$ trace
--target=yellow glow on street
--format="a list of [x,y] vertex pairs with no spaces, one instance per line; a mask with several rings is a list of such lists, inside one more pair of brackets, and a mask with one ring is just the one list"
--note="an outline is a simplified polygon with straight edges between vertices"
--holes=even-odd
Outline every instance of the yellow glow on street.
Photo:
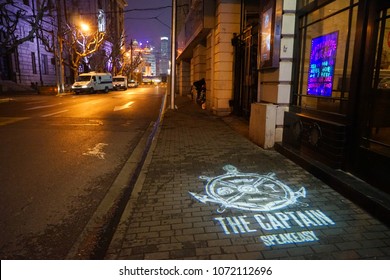
[[27,119],[30,119],[27,117],[22,117],[14,118],[0,117],[0,126],[2,126],[13,123]]

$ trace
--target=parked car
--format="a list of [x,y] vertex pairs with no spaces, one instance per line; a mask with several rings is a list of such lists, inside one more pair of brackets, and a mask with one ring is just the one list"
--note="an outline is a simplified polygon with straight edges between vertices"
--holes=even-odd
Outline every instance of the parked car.
[[127,90],[128,86],[127,77],[123,76],[114,76],[113,79],[113,85],[116,90],[123,89],[123,90]]
[[72,86],[72,91],[73,91],[77,94],[81,92],[86,92],[93,93],[97,91],[103,91],[107,93],[111,90],[113,90],[112,75],[109,73],[103,73],[89,72],[91,73],[86,73],[80,74],[77,80]]
[[138,87],[138,82],[134,80],[129,80],[128,85],[129,88],[134,88]]

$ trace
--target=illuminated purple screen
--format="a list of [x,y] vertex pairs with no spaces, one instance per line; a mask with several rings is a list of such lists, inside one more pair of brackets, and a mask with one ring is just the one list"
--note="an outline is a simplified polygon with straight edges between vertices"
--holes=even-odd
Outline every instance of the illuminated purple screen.
[[309,66],[308,77],[307,94],[309,95],[324,96],[328,97],[332,96],[332,92],[334,72],[335,63],[337,51],[338,31],[331,33],[321,36],[312,39],[310,57],[310,62]]

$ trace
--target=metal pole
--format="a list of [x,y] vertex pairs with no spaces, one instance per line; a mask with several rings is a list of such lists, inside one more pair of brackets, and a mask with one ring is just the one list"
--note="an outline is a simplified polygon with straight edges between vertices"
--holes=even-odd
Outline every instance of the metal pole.
[[176,65],[176,61],[175,63],[176,57],[176,0],[172,0],[172,11],[171,32],[171,102],[170,107],[173,111],[175,108],[175,90],[176,84],[175,86]]
[[[40,45],[37,32],[39,31],[36,31],[35,36],[37,37],[36,42],[37,50],[39,74],[40,82],[40,86],[43,86],[44,84],[42,75],[41,58]],[[32,1],[32,7],[33,17],[36,18],[36,9],[34,1]],[[39,8],[41,7],[37,7],[37,9]]]
[[64,73],[63,58],[62,54],[63,50],[63,37],[65,36],[62,30],[63,30],[61,24],[62,23],[61,19],[62,15],[61,2],[57,1],[59,2],[56,2],[57,6],[56,5],[57,19],[57,28],[55,36],[58,38],[56,38],[57,44],[57,51],[56,56],[58,69],[57,76],[58,84],[57,89],[58,87],[58,93],[64,93]]
[[130,44],[130,80],[134,79],[133,78],[133,70],[134,72],[133,63],[133,39],[131,39]]

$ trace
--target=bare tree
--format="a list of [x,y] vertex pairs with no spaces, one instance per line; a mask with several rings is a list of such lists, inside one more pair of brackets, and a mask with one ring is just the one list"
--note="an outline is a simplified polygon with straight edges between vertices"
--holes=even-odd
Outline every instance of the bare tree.
[[[91,64],[98,63],[94,69],[104,68],[102,60],[105,55],[105,51],[100,48],[105,42],[106,33],[98,30],[92,31],[82,31],[79,26],[64,21],[66,18],[57,18],[58,25],[57,28],[50,33],[46,30],[38,29],[37,33],[44,45],[46,50],[53,53],[59,63],[60,68],[66,65],[70,68],[73,74],[73,79],[76,80],[78,76],[80,67],[82,64],[86,68],[91,68]],[[60,5],[57,1],[55,9],[56,8],[57,17],[62,14]],[[93,59],[91,55],[96,54],[99,59]],[[60,78],[61,87],[63,87],[63,77]],[[63,75],[63,70],[61,70],[59,75]],[[51,33],[51,37],[47,35]]]
[[130,57],[126,58],[124,61],[120,70],[120,73],[125,76],[130,77],[132,76],[132,73],[134,73],[136,69],[140,67],[140,66],[143,62],[142,56],[141,52],[138,52],[137,55],[133,56],[134,55],[130,54]]
[[110,62],[111,60],[112,66],[112,71],[114,75],[121,75],[122,71],[121,70],[125,62],[125,36],[123,32],[118,40],[118,38],[110,38],[109,41],[113,42],[112,49],[112,50],[108,58]]
[[[44,0],[40,1],[40,6],[35,9],[32,7],[28,10],[25,9],[28,8],[15,1],[11,0],[7,0],[0,3],[0,22],[2,23],[0,26],[0,47],[4,53],[14,53],[17,47],[27,41],[31,40],[37,36],[38,31],[42,28],[43,24],[44,18],[48,16],[51,8],[52,8],[49,0]],[[23,24],[27,25],[32,28],[25,35],[18,31],[19,26]]]
[[64,45],[69,56],[69,63],[65,59],[64,62],[66,64],[70,64],[68,65],[73,72],[74,78],[76,80],[78,76],[80,64],[84,63],[85,65],[89,65],[88,59],[90,55],[98,51],[105,39],[105,33],[103,32],[95,31],[91,33],[81,31],[80,29],[75,26],[67,24],[68,33],[66,40],[63,40]]
[[112,33],[106,33],[105,39],[99,50],[87,57],[85,57],[84,62],[86,66],[97,71],[101,72],[103,71],[110,72],[114,75],[121,75],[121,69],[124,63],[125,58],[124,55],[125,54],[124,41],[125,36],[122,34],[119,39],[113,37],[109,35]]
[[106,40],[98,51],[97,51],[87,58],[84,59],[84,65],[90,69],[99,72],[109,72],[109,69],[107,69],[108,62],[109,58],[109,56],[106,49],[108,49],[107,45],[107,41]]

